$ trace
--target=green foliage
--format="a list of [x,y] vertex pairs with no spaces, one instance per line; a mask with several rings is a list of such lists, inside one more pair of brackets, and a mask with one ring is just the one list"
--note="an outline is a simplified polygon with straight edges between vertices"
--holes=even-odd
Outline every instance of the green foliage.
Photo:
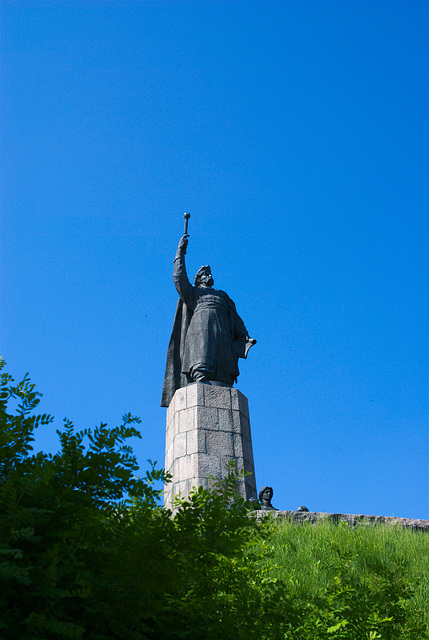
[[[264,529],[248,516],[248,508],[235,490],[237,478],[233,472],[210,492],[199,488],[189,499],[178,502],[175,516],[158,506],[159,491],[153,488],[153,481],[165,479],[164,473],[152,467],[143,479],[136,478],[137,462],[126,440],[141,436],[134,426],[138,419],[124,415],[123,425],[109,430],[106,425],[77,432],[68,420],[59,432],[60,450],[56,455],[32,454],[33,431],[37,426],[51,422],[51,416],[30,416],[41,399],[27,377],[16,387],[11,377],[4,373],[2,381],[0,422],[2,429],[0,492],[0,628],[3,639],[120,638],[176,639],[246,637],[259,638],[258,628],[263,627],[263,611],[275,609],[276,580],[266,579],[261,589],[256,564],[239,562],[244,550],[260,538]],[[16,415],[8,412],[8,400],[20,402]]]
[[[36,391],[27,376],[15,387],[11,375],[2,372],[0,398],[0,627],[3,638],[81,638],[93,619],[99,620],[101,601],[107,588],[107,576],[113,561],[121,562],[115,543],[128,533],[130,505],[140,501],[149,511],[156,511],[160,491],[153,488],[153,482],[164,479],[164,473],[152,467],[143,479],[136,477],[137,461],[126,441],[132,437],[142,437],[133,425],[141,421],[127,414],[121,426],[109,430],[104,423],[95,429],[76,432],[71,421],[65,421],[64,430],[58,431],[61,448],[58,454],[31,453],[35,429],[52,421],[49,415],[35,416],[30,414],[39,404],[41,394]],[[15,415],[8,413],[8,402],[19,402]]]
[[428,538],[407,532],[372,528],[356,530],[327,524],[314,527],[279,523],[268,517],[261,523],[249,515],[248,506],[236,492],[237,474],[231,469],[225,481],[216,484],[210,492],[198,487],[187,500],[177,500],[173,514],[159,506],[160,491],[153,484],[168,478],[152,464],[143,478],[139,478],[136,458],[128,443],[130,438],[142,436],[136,427],[140,420],[127,413],[120,427],[76,430],[69,420],[59,432],[60,451],[56,454],[33,453],[34,430],[52,422],[51,415],[32,416],[41,399],[27,375],[17,386],[9,374],[1,373],[0,404],[0,637],[5,640],[119,639],[136,640],[274,640],[389,639],[412,640],[429,638],[426,614],[428,597]]
[[265,551],[262,562],[269,574],[290,585],[289,596],[301,612],[299,622],[292,632],[291,638],[346,638],[352,640],[358,638],[391,640],[395,639],[412,640],[429,638],[429,592],[427,578],[429,567],[429,537],[424,533],[404,530],[400,527],[377,526],[359,526],[354,529],[345,524],[335,525],[329,522],[322,522],[316,525],[299,525],[289,522],[272,522],[270,536],[259,546]]

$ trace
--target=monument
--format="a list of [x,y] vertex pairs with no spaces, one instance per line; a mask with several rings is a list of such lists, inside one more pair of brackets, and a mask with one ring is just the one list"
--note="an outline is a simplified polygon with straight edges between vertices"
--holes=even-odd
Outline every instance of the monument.
[[272,487],[264,486],[259,493],[259,497],[260,509],[264,511],[279,511],[272,505],[271,501],[273,496],[273,491]]
[[186,271],[185,260],[189,237],[187,233],[189,214],[185,213],[185,231],[179,243],[174,261],[173,278],[179,297],[167,354],[167,360],[161,405],[167,408],[166,449],[165,469],[171,473],[173,481],[165,486],[164,507],[171,507],[174,495],[180,494],[185,498],[194,486],[208,487],[212,477],[219,479],[226,475],[228,462],[234,459],[237,470],[248,472],[238,488],[245,499],[257,498],[247,398],[232,386],[239,376],[238,359],[247,357],[248,351],[257,341],[250,337],[234,303],[225,292],[215,289],[210,266],[205,264],[196,273],[193,286],[189,281]]

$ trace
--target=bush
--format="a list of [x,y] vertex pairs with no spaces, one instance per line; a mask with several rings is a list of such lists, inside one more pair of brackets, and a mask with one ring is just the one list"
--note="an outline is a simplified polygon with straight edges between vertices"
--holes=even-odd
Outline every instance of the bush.
[[[153,488],[154,481],[166,479],[164,472],[152,466],[143,479],[136,477],[137,461],[127,442],[131,437],[142,437],[135,426],[141,420],[126,414],[121,426],[110,429],[106,425],[77,432],[69,420],[59,432],[60,451],[54,455],[32,452],[34,430],[53,421],[50,415],[32,415],[41,399],[27,375],[16,387],[10,374],[2,373],[0,399],[0,540],[2,560],[0,564],[0,628],[3,639],[116,638],[180,638],[257,637],[258,621],[254,618],[264,606],[270,606],[270,596],[262,596],[253,564],[244,565],[238,561],[247,545],[254,544],[262,530],[248,515],[247,506],[235,491],[237,478],[234,471],[211,492],[198,488],[188,500],[180,501],[175,517],[157,504],[161,491]],[[19,404],[15,414],[8,413],[8,403],[15,398]]]

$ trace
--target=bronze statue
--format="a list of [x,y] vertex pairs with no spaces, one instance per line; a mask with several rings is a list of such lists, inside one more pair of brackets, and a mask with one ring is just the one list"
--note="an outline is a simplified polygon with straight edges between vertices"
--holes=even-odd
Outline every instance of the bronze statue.
[[272,510],[276,511],[279,510],[272,506],[271,502],[273,495],[273,491],[272,487],[266,486],[260,490],[259,494],[260,510]]
[[234,303],[225,292],[213,288],[214,283],[210,266],[206,264],[200,268],[194,278],[194,287],[188,280],[185,264],[185,258],[188,242],[187,225],[190,214],[185,214],[185,232],[179,243],[174,262],[174,281],[179,297],[172,333],[168,349],[166,370],[163,389],[161,406],[168,406],[176,390],[194,382],[227,386],[232,386],[239,374],[238,357],[246,358],[249,348],[255,344],[256,340],[250,338],[243,322],[237,313]]

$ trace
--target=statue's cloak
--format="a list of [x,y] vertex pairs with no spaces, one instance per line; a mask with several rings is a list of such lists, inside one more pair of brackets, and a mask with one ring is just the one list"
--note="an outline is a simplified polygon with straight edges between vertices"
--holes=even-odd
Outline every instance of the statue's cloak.
[[188,381],[186,375],[182,373],[182,364],[186,335],[192,316],[192,312],[184,302],[179,298],[177,305],[170,339],[167,354],[166,368],[162,394],[161,407],[168,407],[176,390],[187,385]]
[[[172,332],[168,348],[166,368],[161,402],[161,406],[168,407],[176,390],[186,386],[190,383],[189,374],[193,362],[189,362],[189,349],[186,353],[186,340],[194,309],[179,298],[174,319]],[[215,369],[221,375],[217,379],[223,383],[232,384],[239,374],[237,362],[239,358],[246,358],[249,349],[253,343],[249,338],[242,320],[236,311],[233,301],[223,291],[216,291],[217,295],[222,295],[227,308],[226,315],[227,328],[226,333],[229,337],[225,344],[225,332],[221,341],[222,354],[221,358],[222,364],[221,369]],[[203,349],[205,353],[202,360],[197,357],[196,362],[207,361],[205,357],[210,350],[211,356],[207,359],[216,367],[214,351],[214,349]],[[192,286],[193,293],[197,297],[202,290]],[[210,294],[212,290],[204,290],[204,294]],[[186,368],[186,360],[188,360],[188,368]]]

